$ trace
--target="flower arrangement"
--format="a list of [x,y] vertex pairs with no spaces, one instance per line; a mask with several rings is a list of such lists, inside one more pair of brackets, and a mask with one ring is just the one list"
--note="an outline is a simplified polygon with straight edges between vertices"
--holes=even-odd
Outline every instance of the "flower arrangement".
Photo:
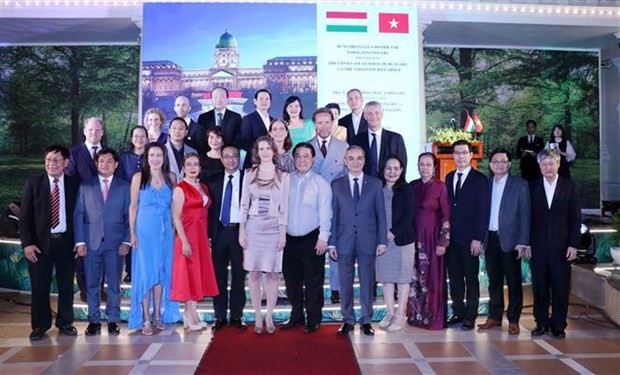
[[474,139],[473,134],[465,131],[461,129],[445,128],[437,128],[431,127],[430,131],[430,135],[427,139],[431,142],[449,143],[453,143],[459,140],[473,141]]

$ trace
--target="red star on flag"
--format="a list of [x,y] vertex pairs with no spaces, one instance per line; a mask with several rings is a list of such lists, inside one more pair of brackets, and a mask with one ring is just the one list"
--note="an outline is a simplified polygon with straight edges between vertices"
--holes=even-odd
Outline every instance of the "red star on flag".
[[409,14],[405,13],[379,13],[379,33],[409,33]]

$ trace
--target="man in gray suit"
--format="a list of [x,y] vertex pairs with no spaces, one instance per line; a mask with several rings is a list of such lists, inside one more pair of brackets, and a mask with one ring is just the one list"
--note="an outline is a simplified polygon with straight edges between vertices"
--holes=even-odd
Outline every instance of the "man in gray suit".
[[[344,162],[344,156],[348,147],[347,143],[339,140],[331,135],[331,129],[334,118],[332,113],[329,109],[323,108],[318,108],[313,115],[313,119],[317,136],[309,141],[315,150],[316,156],[312,171],[324,177],[330,185],[332,181],[345,175],[347,172]],[[329,275],[331,294],[331,300],[333,304],[340,303],[340,290],[338,278],[338,266],[335,260],[329,257]]]
[[183,118],[176,117],[171,120],[170,125],[168,141],[164,144],[166,149],[171,172],[175,173],[178,183],[184,178],[183,163],[184,155],[191,153],[196,153],[196,150],[190,146],[184,143],[188,132],[187,124]]
[[353,330],[356,321],[353,305],[353,288],[355,265],[357,260],[360,289],[361,313],[360,321],[363,333],[370,336],[375,335],[371,325],[375,262],[375,255],[385,253],[387,241],[386,217],[382,184],[379,179],[363,173],[365,158],[363,149],[358,146],[350,146],[346,152],[344,160],[348,174],[332,182],[333,197],[332,202],[333,217],[329,245],[330,255],[338,261],[338,265],[343,323],[338,331],[338,335],[345,335]]
[[500,148],[492,151],[490,158],[490,165],[493,175],[489,182],[489,190],[491,194],[491,201],[488,224],[488,234],[485,242],[487,246],[485,252],[486,267],[489,278],[489,313],[487,321],[478,325],[478,329],[487,329],[502,325],[502,317],[504,309],[503,282],[505,277],[507,281],[509,298],[507,313],[509,324],[509,334],[519,334],[519,321],[523,302],[521,268],[521,258],[529,244],[531,214],[531,207],[528,183],[521,178],[510,175],[511,161],[511,153],[505,149]]
[[118,325],[120,318],[120,281],[124,256],[128,253],[130,247],[128,210],[130,201],[129,184],[119,178],[114,178],[114,173],[118,165],[118,154],[113,150],[104,148],[97,153],[96,158],[98,176],[93,179],[83,183],[80,187],[75,209],[73,214],[75,245],[77,254],[84,258],[86,280],[89,324],[85,332],[87,336],[97,335],[101,332],[100,313],[100,286],[104,271],[108,286],[108,295],[106,309],[106,313],[108,320],[108,334],[117,336],[120,332]]

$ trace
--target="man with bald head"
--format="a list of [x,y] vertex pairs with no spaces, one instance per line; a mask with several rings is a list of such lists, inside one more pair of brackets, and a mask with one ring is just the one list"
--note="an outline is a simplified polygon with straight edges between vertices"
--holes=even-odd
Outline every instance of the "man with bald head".
[[[213,109],[200,115],[198,121],[203,140],[208,129],[218,127],[222,129],[224,145],[233,144],[239,146],[241,130],[241,124],[242,120],[241,115],[227,108],[229,101],[229,93],[227,89],[223,87],[215,87],[211,92],[211,98]],[[206,151],[210,150],[205,139]],[[201,154],[203,150],[195,147]]]
[[[174,110],[177,117],[184,119],[187,125],[188,129],[188,134],[184,142],[196,149],[195,144],[200,143],[200,139],[193,137],[193,133],[194,134],[198,125],[190,116],[191,110],[191,105],[190,100],[186,96],[180,95],[175,99],[174,106]],[[168,129],[165,133],[169,133],[169,124]]]

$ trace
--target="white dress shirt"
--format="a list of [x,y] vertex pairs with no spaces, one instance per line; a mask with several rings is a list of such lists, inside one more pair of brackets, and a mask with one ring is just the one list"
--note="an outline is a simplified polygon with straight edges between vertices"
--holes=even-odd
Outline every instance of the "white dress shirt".
[[360,197],[361,199],[361,195],[363,180],[364,174],[362,173],[358,176],[356,177],[349,173],[348,175],[349,179],[350,189],[352,195],[350,196],[354,197],[354,189],[355,183],[354,178],[358,178],[359,191]]
[[302,175],[293,170],[291,177],[289,201],[289,210],[287,232],[289,235],[297,237],[307,235],[318,227],[319,229],[319,238],[325,241],[328,241],[330,234],[332,214],[331,201],[332,203],[332,192],[330,186],[324,178],[310,170],[306,173]]
[[[232,183],[232,195],[230,215],[230,224],[239,223],[240,205],[240,171],[236,170],[232,175],[233,176]],[[224,172],[223,182],[222,199],[222,203],[220,213],[220,221],[223,208],[226,189],[229,179],[229,174],[226,172]]]
[[501,202],[507,181],[508,175],[506,175],[499,180],[499,181],[493,178],[493,183],[491,201],[491,206],[489,228],[488,226],[489,231],[498,231],[499,227],[499,214]]
[[352,122],[354,130],[354,135],[357,135],[359,132],[359,126],[361,121],[362,115],[363,117],[363,112],[360,112],[359,116],[352,112]]
[[552,202],[557,185],[558,178],[557,174],[555,178],[550,184],[545,177],[544,179],[543,177],[543,183],[546,197],[548,205],[548,208],[551,208]]
[[471,165],[464,170],[463,171],[455,170],[455,173],[453,181],[453,192],[456,192],[456,188],[458,179],[458,173],[462,173],[461,180],[461,189],[468,175],[472,168]]

